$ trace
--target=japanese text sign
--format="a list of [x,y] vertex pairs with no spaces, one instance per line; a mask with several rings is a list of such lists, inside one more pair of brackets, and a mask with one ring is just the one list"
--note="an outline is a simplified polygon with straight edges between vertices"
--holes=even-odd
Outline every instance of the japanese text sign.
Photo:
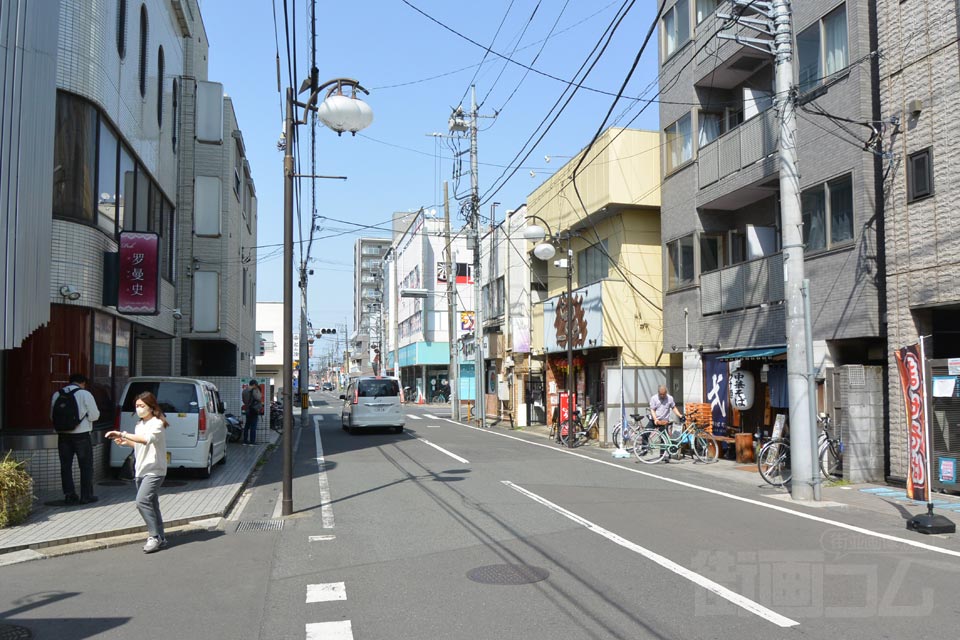
[[119,313],[131,315],[156,315],[159,310],[159,237],[157,233],[141,232],[121,232],[119,242],[119,286],[117,309]]

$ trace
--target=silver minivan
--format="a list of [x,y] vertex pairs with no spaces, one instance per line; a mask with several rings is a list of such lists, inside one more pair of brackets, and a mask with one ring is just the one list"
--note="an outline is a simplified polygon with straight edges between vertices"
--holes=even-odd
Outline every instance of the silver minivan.
[[[200,477],[210,477],[214,463],[225,464],[227,430],[224,412],[225,408],[215,384],[199,379],[161,376],[157,377],[134,377],[129,380],[121,396],[119,409],[116,413],[115,430],[133,432],[138,421],[135,411],[135,400],[140,393],[148,391],[154,394],[169,423],[165,436],[166,440],[168,468],[188,468],[197,469]],[[110,467],[120,468],[131,449],[110,443]]]
[[402,408],[400,385],[398,379],[389,377],[361,377],[352,379],[344,394],[338,397],[344,401],[341,416],[342,429],[352,432],[359,428],[392,427],[398,434],[403,431],[405,424],[405,415]]

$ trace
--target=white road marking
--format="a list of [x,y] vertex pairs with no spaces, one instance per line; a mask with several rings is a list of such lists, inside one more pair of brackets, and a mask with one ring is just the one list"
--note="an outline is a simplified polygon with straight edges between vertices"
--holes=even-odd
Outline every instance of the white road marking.
[[437,416],[428,413],[423,415],[425,416],[425,417],[429,419],[438,419]]
[[316,536],[309,536],[308,539],[309,542],[313,542],[330,541],[335,539],[337,537],[334,535],[318,535]]
[[430,446],[460,462],[468,465],[469,461],[439,446],[427,440],[420,438],[415,438],[418,440]]
[[423,418],[422,417],[415,414],[409,413],[407,413],[406,416],[407,418],[415,420],[419,420]]
[[799,623],[765,607],[756,602],[745,597],[648,549],[634,543],[575,514],[509,481],[500,481],[507,486],[563,516],[583,526],[592,532],[602,536],[620,546],[639,554],[701,587],[710,591],[747,611],[782,627],[793,627]]
[[334,528],[334,516],[331,504],[332,500],[330,492],[328,479],[325,470],[325,461],[323,455],[322,443],[320,435],[319,424],[314,424],[316,446],[317,452],[316,457],[316,461],[318,465],[318,479],[321,502],[321,524],[324,529]]
[[306,624],[306,640],[353,640],[351,620],[344,620],[342,621],[336,621]]
[[522,442],[529,445],[541,447],[560,453],[577,457],[595,463],[612,467],[620,470],[637,474],[661,481],[783,513],[827,525],[933,552],[960,558],[960,552],[913,540],[882,533],[837,521],[749,498],[735,495],[707,487],[700,486],[679,480],[624,466],[620,464],[598,459],[544,443],[535,442],[507,434],[468,425],[447,419],[451,423],[481,432]]
[[315,418],[318,421],[322,422],[324,419],[324,415],[322,414],[316,414],[316,415],[311,417]]
[[347,600],[344,582],[316,584],[307,584],[306,603],[326,602],[335,601],[343,601]]

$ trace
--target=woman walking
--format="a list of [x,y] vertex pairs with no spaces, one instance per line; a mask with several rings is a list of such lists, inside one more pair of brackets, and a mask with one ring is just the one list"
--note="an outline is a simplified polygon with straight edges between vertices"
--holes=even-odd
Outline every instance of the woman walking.
[[105,435],[121,446],[133,446],[135,458],[135,481],[137,489],[136,505],[146,525],[149,536],[143,549],[144,553],[153,553],[167,546],[159,503],[158,491],[164,480],[167,469],[167,456],[164,431],[169,425],[153,393],[144,392],[137,396],[134,406],[139,419],[134,433],[111,431]]

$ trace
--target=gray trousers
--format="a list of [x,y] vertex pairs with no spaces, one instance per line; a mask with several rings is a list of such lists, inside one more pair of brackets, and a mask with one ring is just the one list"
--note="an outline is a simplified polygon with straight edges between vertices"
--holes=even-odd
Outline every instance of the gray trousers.
[[136,506],[146,525],[149,536],[162,538],[164,534],[164,527],[159,502],[159,489],[166,477],[149,475],[143,477],[139,477],[135,479],[137,489]]

